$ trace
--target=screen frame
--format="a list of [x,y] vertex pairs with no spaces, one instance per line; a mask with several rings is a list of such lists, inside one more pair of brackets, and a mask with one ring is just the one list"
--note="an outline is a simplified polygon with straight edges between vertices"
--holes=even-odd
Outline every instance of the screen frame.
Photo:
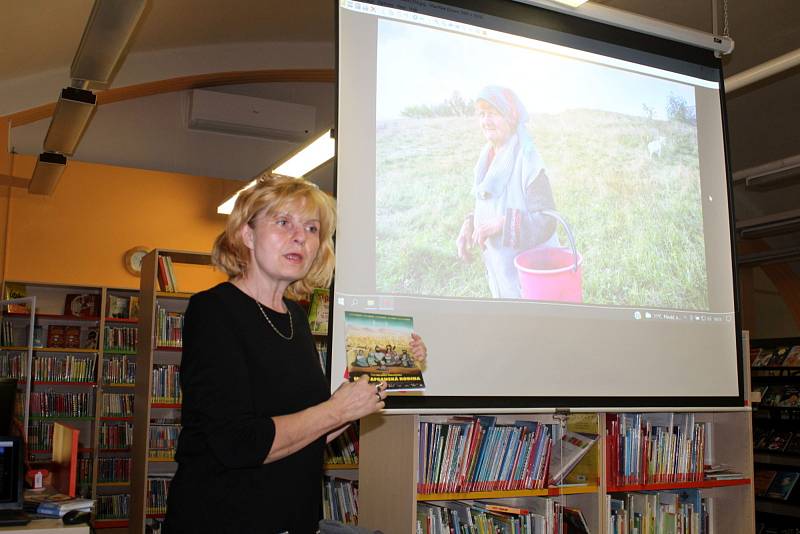
[[[592,20],[586,19],[541,7],[509,0],[435,0],[436,3],[505,18],[588,39],[654,54],[676,60],[687,61],[715,70],[719,73],[723,155],[725,165],[732,280],[738,394],[731,396],[655,396],[649,397],[627,396],[456,396],[394,395],[386,398],[385,413],[434,413],[454,410],[481,412],[492,411],[521,412],[527,410],[606,411],[656,408],[660,409],[693,410],[720,408],[747,409],[744,382],[744,353],[742,342],[740,293],[738,277],[732,178],[728,127],[722,61],[713,51],[701,47]],[[338,151],[340,86],[340,3],[335,0],[335,67],[336,71],[334,121],[334,138],[336,145],[333,173],[333,196],[337,198],[338,184]],[[332,281],[327,342],[328,349],[326,374],[330,385],[333,354],[333,328],[335,285]],[[405,0],[360,0],[365,3],[395,6]]]

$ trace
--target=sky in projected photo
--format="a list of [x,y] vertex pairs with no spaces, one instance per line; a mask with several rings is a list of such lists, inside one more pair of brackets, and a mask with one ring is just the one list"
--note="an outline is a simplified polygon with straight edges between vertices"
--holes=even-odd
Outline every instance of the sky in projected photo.
[[646,115],[645,106],[653,111],[653,118],[666,120],[666,108],[671,95],[682,97],[693,106],[694,90],[691,86],[667,80],[659,80],[640,74],[506,44],[400,22],[381,20],[379,30],[379,52],[387,61],[379,60],[377,116],[378,120],[396,118],[409,106],[424,103],[433,104],[445,100],[456,90],[466,99],[470,99],[483,87],[490,84],[513,87],[531,113],[542,112],[552,113],[577,108],[588,108],[641,116]]
[[[474,111],[475,95],[488,84],[508,87],[517,94],[531,116],[526,128],[542,158],[557,209],[573,232],[582,261],[578,303],[618,306],[644,306],[698,310],[708,309],[708,298],[695,109],[695,88],[683,83],[561,55],[400,22],[380,20],[378,34],[376,130],[376,288],[382,293],[469,298],[505,298],[490,290],[488,259],[476,248],[470,262],[458,258],[455,244],[463,221],[476,207],[474,167],[486,142]],[[565,232],[560,229],[554,246],[567,245]]]

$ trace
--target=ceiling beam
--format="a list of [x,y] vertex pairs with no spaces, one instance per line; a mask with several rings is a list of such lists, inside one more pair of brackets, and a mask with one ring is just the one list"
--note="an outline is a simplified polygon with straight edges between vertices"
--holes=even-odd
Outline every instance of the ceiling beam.
[[28,178],[19,177],[0,173],[0,186],[6,186],[17,187],[27,189],[29,185],[30,179]]
[[758,217],[736,221],[735,228],[740,237],[744,239],[750,239],[778,235],[800,231],[800,209],[795,209]]
[[[191,89],[237,84],[264,83],[334,83],[336,78],[334,69],[281,69],[279,70],[265,70],[237,71],[201,74],[161,80],[100,91],[96,93],[98,106],[143,97]],[[11,128],[27,124],[51,117],[57,105],[53,102],[13,113],[0,118],[8,120]]]

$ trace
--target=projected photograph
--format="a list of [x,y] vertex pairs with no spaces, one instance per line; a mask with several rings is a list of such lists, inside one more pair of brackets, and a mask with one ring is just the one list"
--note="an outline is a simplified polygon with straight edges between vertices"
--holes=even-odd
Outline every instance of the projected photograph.
[[376,125],[376,288],[379,293],[481,299],[520,299],[618,306],[657,307],[699,310],[708,309],[708,288],[703,227],[694,86],[632,69],[593,62],[553,49],[534,49],[383,19],[378,26]]

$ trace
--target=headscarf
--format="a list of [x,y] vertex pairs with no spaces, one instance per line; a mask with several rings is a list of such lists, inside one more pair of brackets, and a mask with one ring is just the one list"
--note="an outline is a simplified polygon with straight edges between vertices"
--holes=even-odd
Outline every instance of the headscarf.
[[476,100],[483,100],[487,102],[500,112],[501,115],[511,124],[516,126],[516,131],[521,147],[528,147],[533,145],[533,140],[527,130],[525,125],[529,119],[529,115],[524,105],[516,94],[511,89],[500,86],[491,85],[485,87],[479,91]]

